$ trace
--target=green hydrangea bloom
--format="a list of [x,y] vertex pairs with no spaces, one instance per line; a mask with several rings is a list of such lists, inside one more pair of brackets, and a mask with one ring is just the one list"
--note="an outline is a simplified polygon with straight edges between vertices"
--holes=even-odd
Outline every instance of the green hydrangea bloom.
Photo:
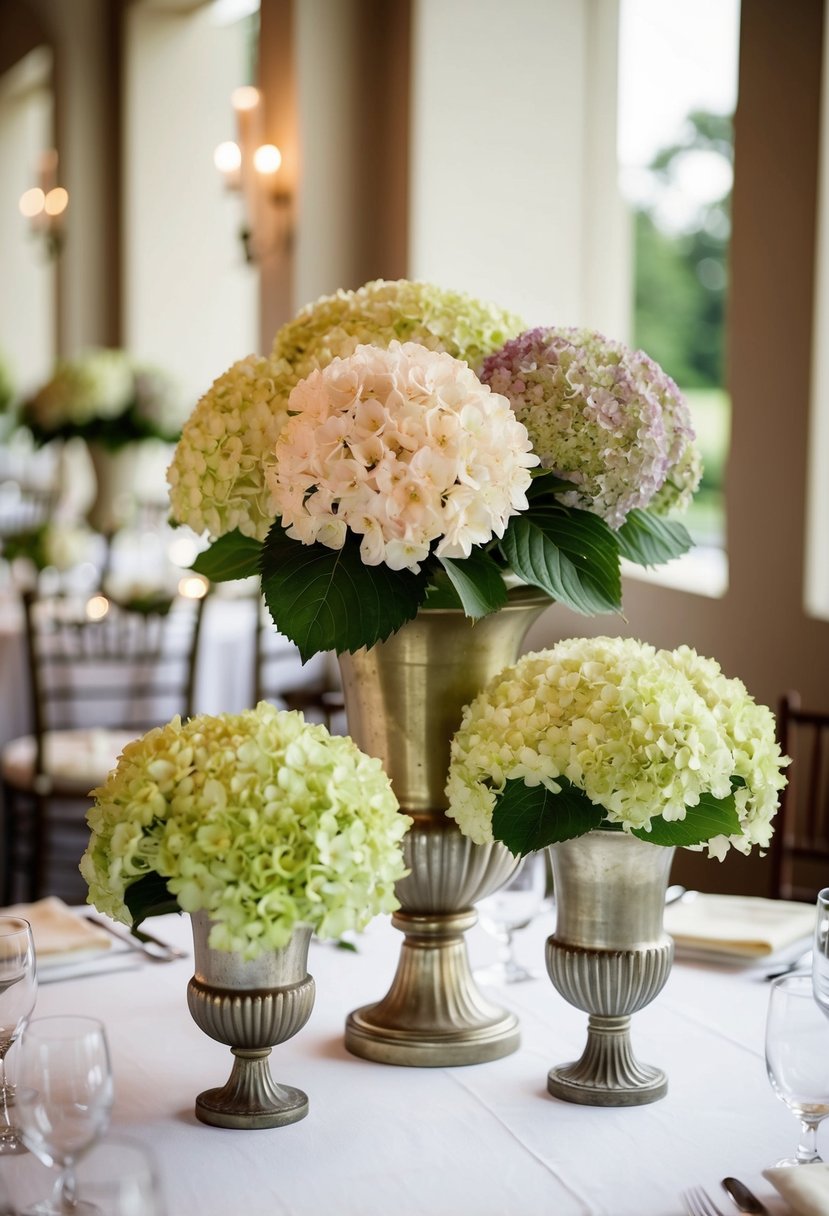
[[131,923],[124,897],[129,886],[151,872],[162,876],[184,912],[207,911],[214,922],[210,937],[212,948],[237,951],[249,960],[286,944],[298,923],[310,925],[319,936],[338,938],[347,930],[362,929],[375,914],[396,910],[395,883],[406,873],[400,843],[412,820],[401,813],[380,761],[363,754],[349,737],[331,736],[324,726],[306,723],[301,713],[282,711],[265,702],[239,715],[197,716],[183,723],[177,718],[128,745],[105,783],[91,793],[96,802],[87,816],[92,835],[81,864],[91,904],[116,919]]

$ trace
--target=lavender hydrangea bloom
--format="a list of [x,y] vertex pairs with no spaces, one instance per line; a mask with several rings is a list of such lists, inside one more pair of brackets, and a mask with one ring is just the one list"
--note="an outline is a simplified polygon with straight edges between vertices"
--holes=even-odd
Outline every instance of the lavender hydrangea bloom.
[[591,510],[617,530],[633,508],[650,506],[662,512],[687,505],[700,480],[701,468],[687,405],[673,380],[648,356],[589,329],[548,327],[532,329],[511,340],[485,360],[482,377],[496,392],[505,395],[527,430],[543,466],[574,483],[574,490],[561,496],[564,504]]

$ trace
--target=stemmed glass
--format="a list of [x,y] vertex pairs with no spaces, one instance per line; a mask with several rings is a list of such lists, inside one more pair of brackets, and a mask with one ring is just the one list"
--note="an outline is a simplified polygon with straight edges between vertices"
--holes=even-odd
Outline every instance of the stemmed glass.
[[7,1052],[24,1028],[34,1007],[37,990],[37,974],[34,944],[30,925],[25,919],[10,915],[0,915],[0,1117],[0,1155],[25,1151],[18,1130],[12,1124],[9,1107],[14,1103],[14,1090],[7,1080],[5,1062]]
[[766,1034],[766,1061],[769,1080],[776,1095],[800,1121],[802,1133],[795,1157],[777,1162],[780,1166],[812,1163],[822,1161],[816,1150],[817,1126],[829,1113],[829,1023],[813,998],[811,977],[806,971],[778,977],[771,985]]
[[28,1209],[24,1216],[98,1216],[100,1209],[77,1198],[76,1163],[91,1147],[108,1126],[113,1099],[112,1075],[104,1026],[95,1019],[77,1016],[59,1016],[32,1020],[19,1043],[17,1101],[19,1125],[25,1144],[45,1165],[58,1167],[60,1172],[51,1197]]
[[500,946],[498,962],[475,970],[475,976],[480,982],[495,984],[515,983],[537,978],[539,973],[526,968],[516,958],[514,947],[514,936],[517,931],[528,926],[544,905],[547,879],[546,857],[544,853],[532,853],[523,859],[509,881],[502,888],[478,902],[477,909],[482,927],[498,940]]
[[819,893],[817,899],[817,913],[812,961],[813,996],[823,1011],[829,1018],[829,888],[824,888]]

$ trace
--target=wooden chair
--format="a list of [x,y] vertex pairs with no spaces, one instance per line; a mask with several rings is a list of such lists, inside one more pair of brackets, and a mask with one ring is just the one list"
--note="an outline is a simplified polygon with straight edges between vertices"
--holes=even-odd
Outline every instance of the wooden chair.
[[316,655],[303,667],[298,649],[277,631],[266,608],[262,607],[257,616],[254,656],[254,704],[267,699],[281,708],[302,711],[308,721],[323,723],[333,735],[347,733],[343,696],[333,655]]
[[26,899],[37,899],[45,890],[54,828],[82,824],[90,789],[102,783],[126,743],[178,713],[186,717],[192,713],[195,666],[204,600],[179,597],[142,611],[116,605],[99,593],[87,599],[59,597],[41,598],[31,592],[24,595],[27,652],[31,686],[32,732],[4,746],[1,756],[5,842],[1,901],[10,902],[16,868],[23,869]]
[[787,771],[788,784],[782,792],[772,845],[773,897],[813,902],[821,888],[829,885],[829,711],[803,710],[798,692],[790,691],[781,698],[778,716],[778,731],[782,750],[793,760]]

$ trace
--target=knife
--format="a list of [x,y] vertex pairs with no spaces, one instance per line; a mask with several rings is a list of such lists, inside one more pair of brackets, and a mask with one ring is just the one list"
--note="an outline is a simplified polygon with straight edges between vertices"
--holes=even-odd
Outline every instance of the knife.
[[768,1209],[749,1189],[744,1183],[733,1177],[727,1177],[722,1180],[722,1186],[731,1197],[736,1205],[742,1212],[752,1214],[756,1216],[770,1216]]
[[148,934],[141,931],[131,932],[128,928],[121,931],[106,920],[87,913],[86,919],[104,929],[130,949],[141,953],[150,960],[157,962],[171,961],[188,957],[185,952]]

